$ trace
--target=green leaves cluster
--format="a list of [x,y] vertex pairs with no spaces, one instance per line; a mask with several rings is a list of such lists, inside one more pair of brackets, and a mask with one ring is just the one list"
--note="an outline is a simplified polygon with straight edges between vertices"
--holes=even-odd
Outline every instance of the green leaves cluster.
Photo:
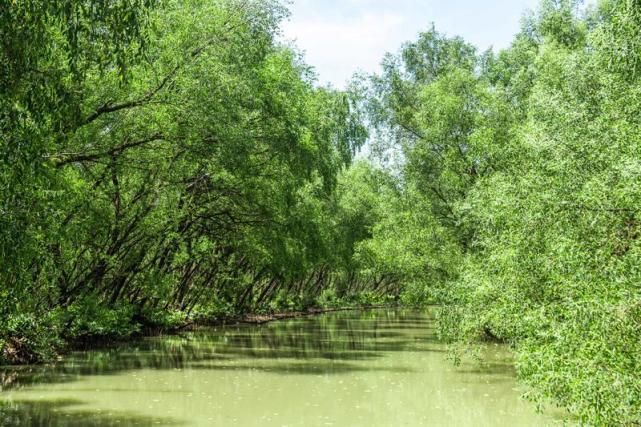
[[[194,0],[76,1],[0,0],[0,358],[29,362],[47,357],[62,337],[125,336],[145,326],[170,326],[186,319],[349,303],[370,304],[400,299],[407,304],[430,302],[442,304],[441,323],[444,337],[462,344],[489,337],[513,344],[520,376],[533,386],[533,398],[551,398],[591,425],[631,425],[641,423],[641,292],[641,215],[641,71],[641,7],[637,0],[605,0],[587,9],[570,0],[544,0],[506,51],[481,53],[460,38],[448,38],[432,28],[383,61],[383,73],[345,91],[314,87],[313,73],[297,52],[274,41],[287,10],[279,1]],[[371,125],[372,151],[381,155],[377,164],[352,161],[369,136],[364,123]]]
[[[641,244],[640,116],[639,34],[639,5],[636,1],[612,0],[587,9],[572,1],[546,1],[527,20],[509,49],[479,54],[459,39],[442,36],[433,29],[403,47],[399,55],[386,57],[383,74],[371,78],[369,107],[372,119],[378,127],[379,153],[402,152],[400,163],[388,163],[400,176],[402,199],[414,200],[408,205],[388,203],[394,213],[375,225],[373,239],[362,246],[369,257],[379,257],[375,265],[397,266],[406,279],[424,276],[423,285],[443,304],[442,331],[453,341],[469,342],[490,336],[512,343],[518,357],[518,373],[533,386],[532,397],[551,398],[590,425],[632,425],[640,422],[641,302],[639,267]],[[438,276],[421,273],[420,268],[444,270]]]
[[387,281],[362,276],[350,261],[356,241],[336,231],[344,210],[338,179],[368,135],[353,92],[314,87],[313,74],[297,52],[274,41],[279,25],[288,12],[279,1],[50,1],[5,1],[0,10],[2,48],[0,172],[0,335],[5,357],[11,359],[13,341],[25,339],[26,330],[10,326],[21,316],[37,323],[43,345],[25,345],[24,352],[43,357],[46,352],[38,350],[63,338],[134,334],[142,326],[166,325],[188,317],[232,316],[252,311],[304,308],[330,298],[334,303],[366,290],[380,297]]

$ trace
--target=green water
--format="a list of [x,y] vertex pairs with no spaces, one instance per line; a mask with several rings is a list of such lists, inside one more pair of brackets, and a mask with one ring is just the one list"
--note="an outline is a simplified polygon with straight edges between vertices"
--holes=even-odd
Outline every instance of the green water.
[[56,366],[0,370],[3,389],[0,393],[0,425],[69,426],[137,426],[141,425],[194,426],[538,426],[553,424],[553,416],[537,414],[531,404],[519,398],[522,391],[516,385],[509,355],[502,346],[489,346],[484,352],[486,363],[467,363],[456,369],[446,358],[444,346],[436,342],[431,315],[407,311],[378,310],[369,312],[344,312],[316,317],[277,322],[262,326],[244,326],[207,329],[179,336],[152,338],[105,350],[74,353]]

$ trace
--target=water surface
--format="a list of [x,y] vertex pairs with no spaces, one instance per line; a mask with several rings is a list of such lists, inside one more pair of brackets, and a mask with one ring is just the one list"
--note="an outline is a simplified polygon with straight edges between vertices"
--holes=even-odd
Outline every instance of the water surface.
[[523,390],[517,387],[509,354],[503,346],[491,345],[483,352],[485,363],[468,362],[457,368],[446,357],[446,348],[435,339],[433,320],[429,313],[391,310],[377,310],[365,312],[343,312],[314,317],[276,322],[261,326],[238,326],[201,330],[178,336],[150,338],[108,349],[74,353],[55,366],[0,370],[0,426],[262,426],[542,426],[554,424],[553,416],[536,413],[534,406],[519,397]]

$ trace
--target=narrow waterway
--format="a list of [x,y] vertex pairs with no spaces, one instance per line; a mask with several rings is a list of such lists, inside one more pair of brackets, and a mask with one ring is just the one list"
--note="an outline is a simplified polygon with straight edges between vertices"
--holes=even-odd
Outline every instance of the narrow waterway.
[[150,338],[104,350],[73,353],[55,366],[0,370],[3,389],[0,393],[0,426],[71,426],[349,426],[541,426],[554,424],[554,417],[549,414],[537,414],[533,405],[519,398],[522,391],[516,384],[509,354],[503,346],[489,345],[484,352],[485,364],[468,362],[457,368],[446,358],[446,348],[436,340],[431,314],[412,311],[375,310],[364,312],[343,312],[254,326],[239,326],[201,330],[178,336]]

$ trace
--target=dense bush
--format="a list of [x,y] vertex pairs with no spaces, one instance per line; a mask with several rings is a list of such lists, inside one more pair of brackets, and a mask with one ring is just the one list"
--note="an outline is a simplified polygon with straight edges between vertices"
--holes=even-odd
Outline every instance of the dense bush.
[[[514,346],[519,376],[532,385],[532,398],[553,400],[590,425],[633,425],[641,423],[641,7],[638,0],[604,0],[588,8],[573,0],[543,0],[537,12],[528,16],[508,50],[480,53],[463,39],[446,37],[432,28],[384,59],[382,72],[343,91],[316,87],[313,74],[297,52],[275,41],[287,8],[277,0],[186,0],[121,2],[17,0],[0,13],[0,153],[0,358],[25,363],[50,358],[64,338],[126,337],[147,326],[172,327],[188,320],[323,306],[438,303],[441,335],[459,346],[485,339],[501,340]],[[351,161],[369,135],[364,123],[369,123],[377,164]]]
[[33,361],[48,358],[61,338],[125,337],[151,326],[172,327],[191,318],[230,317],[249,312],[300,309],[315,305],[321,292],[333,289],[342,301],[362,291],[400,293],[399,283],[363,274],[352,258],[357,242],[367,237],[374,220],[364,215],[368,207],[349,200],[351,182],[342,177],[367,135],[355,93],[315,87],[314,75],[298,53],[276,41],[280,23],[288,13],[281,1],[192,0],[104,2],[21,0],[0,6],[0,162],[0,340],[6,360]]
[[[432,30],[404,47],[399,55],[386,58],[384,74],[372,78],[370,88],[372,120],[379,126],[379,151],[401,150],[403,162],[394,166],[404,182],[404,192],[421,200],[408,211],[424,217],[414,224],[394,220],[385,234],[379,225],[373,241],[362,245],[392,249],[374,251],[379,258],[402,267],[405,277],[416,277],[414,263],[446,267],[439,277],[425,275],[422,281],[444,306],[440,318],[441,335],[457,343],[471,343],[488,338],[504,340],[515,348],[519,376],[533,386],[530,396],[537,399],[550,398],[578,416],[583,423],[597,425],[632,425],[641,423],[641,302],[639,261],[641,257],[641,72],[641,4],[630,0],[608,0],[588,9],[571,0],[544,0],[535,14],[530,15],[509,49],[478,55],[460,39],[449,39]],[[402,237],[408,232],[422,241],[408,246]]]

